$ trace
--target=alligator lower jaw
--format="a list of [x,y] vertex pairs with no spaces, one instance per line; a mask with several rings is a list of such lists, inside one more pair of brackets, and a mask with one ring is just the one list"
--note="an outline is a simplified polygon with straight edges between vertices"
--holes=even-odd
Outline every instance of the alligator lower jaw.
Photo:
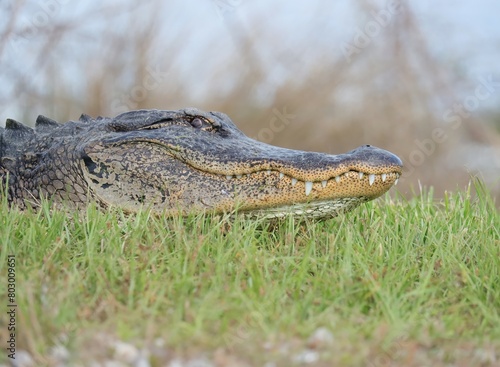
[[[292,188],[299,184],[299,186],[303,185],[305,197],[309,197],[314,188],[316,192],[327,191],[329,186],[334,185],[341,189],[340,191],[348,193],[350,187],[354,191],[358,191],[359,195],[371,198],[378,197],[386,191],[393,185],[397,184],[401,173],[397,171],[377,174],[360,172],[360,171],[351,170],[326,180],[310,181],[303,181],[293,177],[288,176],[282,172],[271,170],[267,170],[243,175],[218,175],[226,180],[236,180],[236,184],[240,180],[250,179],[256,174],[267,176],[273,175],[278,175],[280,181],[289,181]],[[350,183],[345,183],[342,181],[350,181]]]
[[284,219],[290,217],[296,218],[300,220],[305,218],[313,220],[333,218],[340,214],[347,212],[355,208],[361,204],[370,200],[368,197],[354,197],[352,198],[341,198],[323,201],[318,201],[306,203],[300,203],[296,204],[251,211],[243,212],[244,217],[252,219],[266,219],[275,220]]
[[[249,175],[220,177],[221,183],[230,184],[244,190],[240,192],[241,196],[235,202],[225,201],[214,210],[218,212],[230,212],[238,208],[237,211],[249,218],[257,218],[278,219],[290,216],[296,218],[327,219],[351,210],[362,203],[373,199],[387,192],[398,180],[400,173],[394,172],[375,174],[367,174],[356,171],[349,171],[343,174],[324,181],[307,182],[298,180],[282,174],[277,171],[262,171]],[[263,190],[254,190],[255,186],[247,186],[249,179],[267,183],[262,186]],[[245,195],[250,192],[254,195]]]

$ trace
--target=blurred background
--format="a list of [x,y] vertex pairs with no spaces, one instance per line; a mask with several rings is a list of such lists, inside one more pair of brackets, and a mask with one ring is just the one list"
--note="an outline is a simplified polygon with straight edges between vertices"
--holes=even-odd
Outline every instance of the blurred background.
[[405,171],[397,189],[406,196],[418,191],[419,186],[434,186],[436,195],[465,187],[472,176],[480,176],[498,199],[500,195],[500,4],[497,0],[481,0],[474,2],[436,1],[314,0],[303,2],[248,0],[133,1],[1,0],[0,5],[1,22],[0,27],[0,122],[10,117],[32,126],[37,115],[43,114],[60,121],[76,119],[82,114],[113,116],[127,110],[143,108],[176,109],[189,106],[224,112],[250,137],[278,146],[339,154],[363,144],[372,144],[394,152],[404,161]]

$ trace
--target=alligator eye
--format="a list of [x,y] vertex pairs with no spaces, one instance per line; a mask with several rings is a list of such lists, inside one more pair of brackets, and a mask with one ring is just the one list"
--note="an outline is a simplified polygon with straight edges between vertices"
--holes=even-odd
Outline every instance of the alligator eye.
[[199,118],[195,118],[190,122],[193,127],[197,128],[201,128],[203,125],[203,121]]

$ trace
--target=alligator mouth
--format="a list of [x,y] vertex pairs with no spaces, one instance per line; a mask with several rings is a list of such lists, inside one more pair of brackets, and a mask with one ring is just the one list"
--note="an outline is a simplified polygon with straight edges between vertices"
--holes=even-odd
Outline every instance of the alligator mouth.
[[[375,167],[381,173],[374,173],[342,167],[333,167],[329,171],[336,173],[325,179],[324,171],[318,178],[309,181],[295,177],[289,174],[291,167],[283,167],[283,171],[275,169],[262,169],[246,173],[232,174],[224,174],[201,169],[182,159],[184,165],[217,183],[214,187],[214,191],[220,190],[221,199],[215,212],[232,212],[237,208],[238,212],[249,218],[281,219],[286,217],[320,219],[330,218],[351,210],[362,203],[380,196],[389,190],[393,185],[397,184],[401,173],[400,167]],[[210,200],[201,200],[208,208],[212,207]],[[224,200],[225,194],[230,201]],[[305,171],[301,175],[312,173]]]
[[[262,206],[266,199],[262,198],[261,202],[251,206],[246,199],[246,204],[241,210],[245,217],[252,218],[281,219],[290,216],[298,218],[306,217],[312,219],[323,219],[337,216],[341,213],[348,212],[362,203],[373,199],[382,195],[398,182],[401,172],[396,170],[385,173],[376,174],[353,170],[342,173],[325,180],[304,181],[274,170],[265,170],[247,174],[229,175],[216,175],[226,182],[244,186],[246,179],[253,179],[255,174],[260,180],[274,176],[278,176],[277,183],[275,177],[274,184],[280,188],[279,193],[270,201],[270,205]],[[279,200],[280,195],[287,200]]]
[[279,171],[271,170],[267,170],[263,171],[259,171],[245,174],[227,175],[219,175],[220,177],[224,177],[228,180],[235,179],[237,180],[245,177],[251,177],[252,174],[257,173],[264,173],[267,175],[278,174],[280,179],[290,179],[292,188],[298,184],[304,184],[305,196],[309,196],[315,186],[320,185],[324,189],[330,184],[341,184],[344,178],[353,179],[357,179],[361,182],[366,181],[371,188],[377,181],[383,184],[387,182],[390,186],[397,185],[401,173],[398,171],[394,171],[386,173],[376,174],[353,170],[348,171],[325,180],[304,181],[294,177],[285,174]]
[[[178,151],[168,154],[194,171],[210,176],[221,184],[232,184],[236,186],[253,186],[257,185],[274,187],[278,190],[273,193],[292,201],[291,204],[320,200],[336,199],[342,197],[365,197],[372,199],[381,195],[398,183],[401,173],[402,165],[398,158],[391,153],[374,147],[364,146],[351,151],[355,152],[359,149],[372,149],[380,154],[377,162],[370,164],[365,161],[353,159],[347,154],[337,162],[330,162],[325,158],[324,165],[309,168],[302,161],[297,166],[293,159],[289,162],[276,160],[267,161],[257,157],[242,162],[232,161],[222,163],[201,165],[199,161],[188,158]],[[333,156],[323,155],[329,159]],[[384,161],[382,165],[380,161]]]
[[[217,176],[221,181],[233,181],[237,184],[244,184],[256,179],[263,180],[267,177],[277,177],[280,181],[289,182],[291,188],[303,185],[306,199],[313,192],[333,186],[337,187],[347,181],[352,185],[353,193],[363,187],[362,195],[373,198],[378,197],[398,182],[401,172],[402,165],[398,158],[391,153],[374,147],[368,146],[357,148],[373,149],[381,152],[389,162],[370,165],[363,161],[351,161],[347,158],[343,161],[333,163],[325,160],[324,165],[309,168],[303,161],[298,164],[292,160],[288,162],[277,159],[266,161],[266,158],[252,157],[245,161],[231,161],[201,164],[199,161],[188,158],[180,150],[173,150],[168,146],[163,146],[171,157],[178,160],[195,171]],[[332,157],[325,154],[324,157]]]

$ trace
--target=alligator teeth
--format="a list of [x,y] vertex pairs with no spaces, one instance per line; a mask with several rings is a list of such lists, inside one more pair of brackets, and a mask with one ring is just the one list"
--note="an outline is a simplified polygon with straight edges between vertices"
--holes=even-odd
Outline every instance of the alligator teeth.
[[[305,191],[307,197],[312,190],[313,185],[313,181],[305,181]],[[369,185],[371,186],[375,183],[376,176],[375,174],[369,174],[368,177]],[[230,179],[235,178],[241,179],[243,176],[243,174],[239,174],[235,175],[225,175],[226,179]],[[380,175],[382,182],[386,182],[387,178],[387,173],[383,173]],[[400,174],[395,173],[396,178],[393,185],[397,185],[399,180]],[[296,185],[299,180],[295,178],[291,178],[291,182],[292,186]],[[340,183],[342,174],[334,177],[336,183]],[[328,180],[322,180],[321,185],[324,189],[328,184]],[[359,179],[363,179],[365,175],[363,172],[358,172]],[[286,176],[284,173],[279,172],[279,178],[282,179]],[[271,174],[271,170],[264,171],[268,174]],[[250,177],[250,172],[245,176]],[[223,175],[220,176],[224,177]]]
[[373,185],[373,184],[375,180],[375,176],[374,174],[370,174],[369,177],[369,184],[370,186]]
[[394,183],[394,185],[397,185],[398,181],[400,177],[400,174],[398,173],[396,173],[396,179]]
[[307,197],[310,193],[313,187],[313,182],[309,181],[306,181],[305,184],[305,194]]

